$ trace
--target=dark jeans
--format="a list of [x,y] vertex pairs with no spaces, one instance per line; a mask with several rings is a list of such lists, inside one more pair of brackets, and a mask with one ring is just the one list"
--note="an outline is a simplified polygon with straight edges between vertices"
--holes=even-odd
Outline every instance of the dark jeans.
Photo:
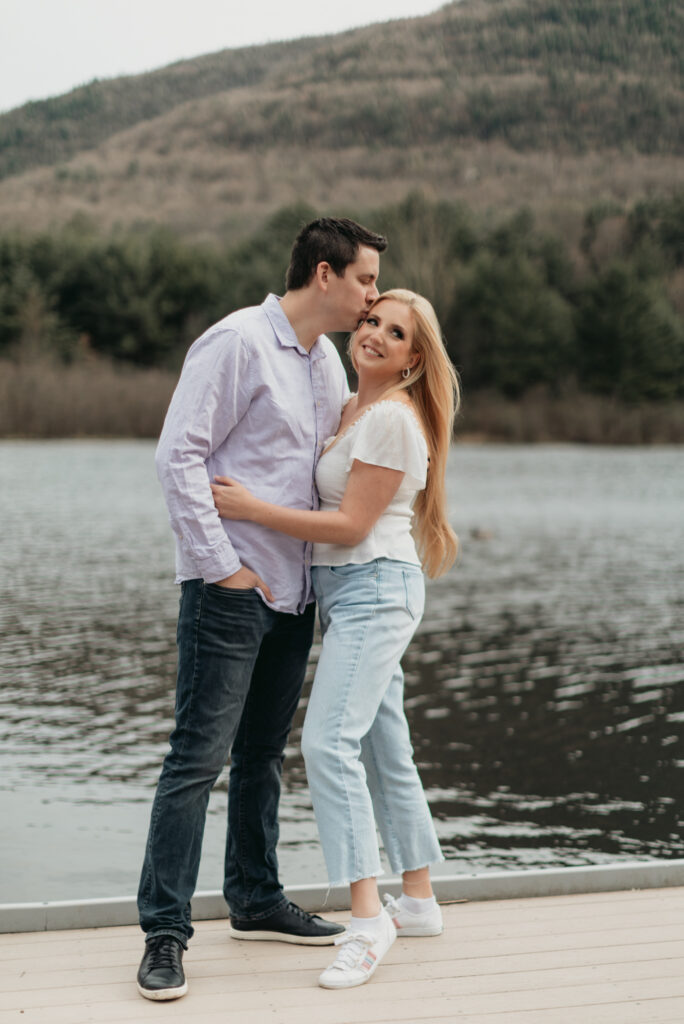
[[256,920],[267,916],[285,902],[279,879],[276,853],[281,770],[285,745],[301,691],[313,634],[314,604],[299,616],[269,610],[254,590],[227,589],[195,579],[182,584],[178,629],[178,674],[174,730],[170,738],[171,749],[164,762],[152,810],[149,834],[138,894],[141,928],[150,935],[172,934],[185,944],[193,933],[190,902],[195,888],[210,790],[231,754],[224,893],[233,917]]

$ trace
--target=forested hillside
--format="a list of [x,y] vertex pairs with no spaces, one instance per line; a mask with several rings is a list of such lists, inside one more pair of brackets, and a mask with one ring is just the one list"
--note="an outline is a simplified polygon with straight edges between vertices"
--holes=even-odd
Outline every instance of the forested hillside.
[[106,228],[121,223],[163,222],[191,234],[243,231],[284,203],[302,199],[315,203],[399,200],[410,188],[427,187],[443,198],[509,205],[517,198],[543,206],[565,197],[582,201],[599,190],[619,200],[646,187],[669,187],[684,167],[684,8],[673,0],[461,0],[427,17],[401,20],[328,37],[224,51],[144,75],[92,83],[61,97],[30,104],[0,117],[0,210],[2,221],[43,228],[83,211]]
[[[453,139],[502,139],[521,149],[564,143],[574,149],[629,145],[642,152],[684,153],[684,46],[684,8],[672,0],[466,0],[446,5],[438,14],[419,19],[403,20],[330,37],[224,51],[144,75],[88,84],[62,97],[29,104],[0,118],[0,177],[15,174],[39,164],[51,164],[97,145],[117,132],[163,114],[188,101],[223,96],[225,105],[213,135],[227,147],[246,148],[279,144],[354,146],[362,142],[409,146]],[[239,104],[226,102],[239,94]]]
[[[132,78],[92,83],[65,96],[26,106],[0,117],[0,368],[6,371],[0,395],[0,433],[59,432],[61,397],[70,393],[60,373],[91,374],[93,406],[104,408],[110,394],[120,395],[121,367],[168,374],[156,379],[157,411],[139,420],[140,398],[132,399],[129,418],[88,421],[91,432],[155,431],[186,347],[206,325],[236,306],[260,301],[266,291],[281,289],[291,240],[304,220],[322,213],[350,214],[389,235],[380,284],[411,286],[433,300],[464,384],[471,428],[501,436],[623,440],[684,440],[684,7],[672,0],[461,0],[425,18],[406,19],[328,37],[222,52]],[[55,410],[48,426],[29,426],[29,407],[43,414],[52,402]],[[485,411],[475,424],[475,395]]]

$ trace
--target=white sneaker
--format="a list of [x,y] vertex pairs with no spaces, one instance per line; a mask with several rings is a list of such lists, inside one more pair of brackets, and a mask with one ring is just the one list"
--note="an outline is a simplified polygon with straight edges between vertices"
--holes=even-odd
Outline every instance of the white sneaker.
[[413,913],[408,910],[397,900],[389,894],[385,894],[384,898],[386,905],[386,910],[392,919],[399,937],[426,936],[433,936],[441,934],[443,930],[443,922],[441,910],[438,904],[425,913]]
[[383,926],[380,934],[372,934],[359,931],[345,931],[342,935],[335,938],[335,944],[341,947],[336,959],[319,977],[319,986],[330,989],[337,989],[358,986],[367,982],[376,970],[379,963],[396,939],[396,929],[389,915],[383,910],[382,914]]

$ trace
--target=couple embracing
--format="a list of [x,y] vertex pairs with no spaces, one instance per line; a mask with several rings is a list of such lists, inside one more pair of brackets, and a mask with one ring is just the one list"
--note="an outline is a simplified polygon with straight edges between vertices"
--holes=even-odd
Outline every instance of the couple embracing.
[[[318,978],[325,989],[366,983],[398,935],[434,935],[442,931],[441,912],[431,889],[429,865],[442,858],[426,799],[416,770],[404,710],[401,659],[421,618],[424,600],[423,569],[436,576],[454,561],[457,541],[446,519],[444,476],[459,388],[432,307],[425,299],[403,289],[378,294],[379,256],[387,247],[385,238],[349,220],[323,218],[306,225],[295,240],[282,299],[270,294],[261,306],[236,311],[212,327],[191,346],[158,443],[157,466],[177,543],[177,582],[181,584],[175,726],[157,787],[138,896],[140,922],[147,939],[138,975],[138,991],[149,1000],[176,999],[187,992],[181,957],[193,932],[190,903],[197,879],[209,792],[227,760],[231,758],[224,890],[233,938],[340,946],[336,959]],[[278,807],[283,753],[303,683],[314,626],[315,594],[323,641],[303,731],[302,749],[330,885],[351,885],[351,917],[347,928],[305,912],[286,898],[277,873]],[[376,882],[381,871],[375,822],[393,870],[402,875],[402,896],[382,907]],[[327,331],[351,331],[350,355],[358,377],[358,392],[350,397],[345,372]]]

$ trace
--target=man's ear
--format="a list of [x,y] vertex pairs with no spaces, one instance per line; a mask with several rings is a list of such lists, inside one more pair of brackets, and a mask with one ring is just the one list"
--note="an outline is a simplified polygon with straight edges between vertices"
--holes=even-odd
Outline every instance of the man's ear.
[[326,261],[322,261],[316,265],[315,277],[318,284],[323,290],[327,290],[328,285],[332,271],[330,264]]

